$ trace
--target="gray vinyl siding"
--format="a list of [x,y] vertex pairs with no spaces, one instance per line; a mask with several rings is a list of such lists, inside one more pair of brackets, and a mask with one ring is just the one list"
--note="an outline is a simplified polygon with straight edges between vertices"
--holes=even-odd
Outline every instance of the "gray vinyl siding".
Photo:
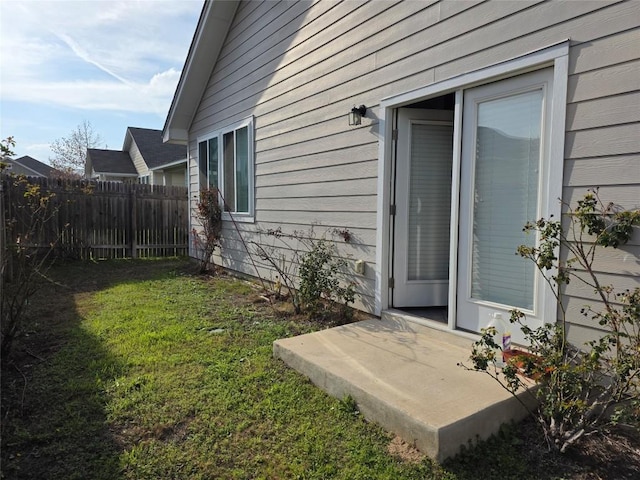
[[39,177],[44,176],[31,169],[25,167],[17,163],[11,162],[10,164],[11,168],[8,171],[9,173],[17,175],[35,176]]
[[[600,184],[602,197],[628,207],[639,207],[640,169],[640,45],[638,24],[640,1],[486,1],[341,2],[321,1],[241,2],[190,129],[190,184],[194,193],[198,188],[197,138],[253,115],[255,119],[255,224],[237,224],[247,239],[259,241],[256,230],[282,227],[283,231],[304,230],[314,223],[317,233],[332,228],[349,228],[356,238],[350,246],[338,242],[343,255],[368,262],[365,276],[353,275],[363,299],[358,307],[373,310],[378,154],[378,108],[380,100],[519,56],[569,38],[570,46],[563,200],[573,202],[587,189]],[[598,267],[605,276],[621,286],[638,286],[640,237],[637,232],[629,246],[604,255]],[[232,224],[225,225],[224,264],[249,274],[255,273]],[[591,295],[573,284],[569,288],[573,339],[579,341],[593,334],[590,320],[574,315],[578,304],[591,300]],[[360,127],[348,127],[346,114],[352,106],[362,104],[370,108]]]
[[[637,20],[640,16],[640,3],[626,2],[606,9],[610,14],[589,22],[588,30],[582,33],[581,42],[571,42],[568,87],[563,200],[572,204],[589,188],[600,187],[599,192],[604,202],[613,201],[624,207],[640,207],[640,33]],[[594,265],[604,284],[614,284],[619,290],[640,287],[640,232],[637,228],[629,244],[619,249],[601,249]],[[586,304],[597,310],[601,305],[594,297],[594,293],[575,282],[567,287],[566,309],[570,320],[569,335],[571,340],[581,343],[591,338],[598,326],[593,320],[579,313]],[[628,21],[635,18],[635,23]]]

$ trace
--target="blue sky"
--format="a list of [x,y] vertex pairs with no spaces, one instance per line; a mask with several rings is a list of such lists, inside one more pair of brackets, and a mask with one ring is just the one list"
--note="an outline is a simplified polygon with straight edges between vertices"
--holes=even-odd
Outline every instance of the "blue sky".
[[91,121],[94,129],[102,138],[101,148],[121,149],[127,126],[162,129],[203,4],[202,0],[79,0],[73,1],[51,0],[1,0],[0,5],[0,138],[14,136],[17,144],[14,150],[17,156],[28,155],[46,163],[52,155],[48,146],[56,139],[66,137],[85,120]]

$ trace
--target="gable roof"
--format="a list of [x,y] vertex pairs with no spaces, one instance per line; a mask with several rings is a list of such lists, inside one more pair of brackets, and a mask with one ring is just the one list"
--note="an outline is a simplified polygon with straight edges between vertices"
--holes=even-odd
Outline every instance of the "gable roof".
[[137,175],[137,172],[133,163],[128,153],[123,151],[116,150],[96,149],[87,149],[87,154],[90,159],[92,168],[94,173],[112,174]]
[[205,2],[196,29],[165,123],[163,130],[163,142],[187,144],[188,139],[188,131],[198,104],[201,99],[215,64],[217,60],[239,4],[239,0],[211,0]]
[[23,156],[16,159],[7,159],[6,162],[11,163],[17,164],[29,170],[33,171],[35,175],[43,176],[48,177],[55,174],[60,173],[54,168],[29,156]]
[[130,151],[131,139],[135,142],[148,168],[153,169],[165,165],[175,163],[181,160],[186,160],[187,154],[185,146],[176,144],[167,144],[163,143],[161,130],[133,127],[128,127],[123,147],[123,151]]

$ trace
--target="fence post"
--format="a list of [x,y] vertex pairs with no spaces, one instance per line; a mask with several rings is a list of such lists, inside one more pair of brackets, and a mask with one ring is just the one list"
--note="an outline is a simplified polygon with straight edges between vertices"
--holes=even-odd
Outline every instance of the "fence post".
[[0,173],[0,317],[4,322],[4,293],[5,271],[6,263],[8,260],[8,256],[6,250],[6,237],[5,209],[4,188],[4,176]]
[[135,259],[137,256],[137,208],[136,185],[134,184],[130,186],[130,193],[129,197],[130,207],[129,209],[130,213],[130,257]]

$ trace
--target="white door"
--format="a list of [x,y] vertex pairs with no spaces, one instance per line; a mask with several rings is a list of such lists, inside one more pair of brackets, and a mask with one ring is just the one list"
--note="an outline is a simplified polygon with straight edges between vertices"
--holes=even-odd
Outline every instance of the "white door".
[[[520,244],[532,244],[537,240],[523,233],[524,224],[547,214],[549,199],[545,198],[541,182],[548,168],[549,146],[550,104],[547,100],[552,89],[552,69],[547,69],[464,91],[461,167],[457,297],[457,327],[477,332],[488,323],[492,312],[502,312],[505,319],[509,319],[509,311],[516,307],[526,314],[527,325],[534,328],[542,324],[542,282],[533,263],[515,254]],[[513,340],[522,344],[524,338],[520,329],[512,328]]]
[[398,109],[398,132],[396,172],[396,206],[393,267],[394,277],[393,303],[394,307],[447,306],[449,280],[449,247],[451,195],[451,183],[453,136],[453,111],[411,109]]

